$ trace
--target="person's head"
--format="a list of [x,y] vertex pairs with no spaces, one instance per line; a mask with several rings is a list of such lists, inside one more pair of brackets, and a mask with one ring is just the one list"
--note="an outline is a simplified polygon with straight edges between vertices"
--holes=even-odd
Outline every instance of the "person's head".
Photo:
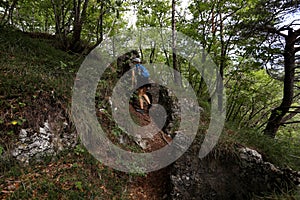
[[141,62],[140,58],[135,58],[132,60],[134,64],[136,64],[141,63]]

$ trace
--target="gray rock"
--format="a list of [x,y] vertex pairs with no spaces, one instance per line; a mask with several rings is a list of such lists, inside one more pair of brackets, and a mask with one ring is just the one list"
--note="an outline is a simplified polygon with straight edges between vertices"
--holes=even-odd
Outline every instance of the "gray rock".
[[198,158],[198,151],[192,150],[195,148],[190,148],[179,160],[174,163],[170,176],[171,186],[171,199],[176,200],[187,200],[191,199],[204,200],[251,199],[251,195],[254,194],[258,195],[267,192],[272,192],[276,191],[281,192],[285,190],[289,190],[294,188],[300,184],[300,172],[294,171],[288,168],[280,168],[269,162],[264,161],[262,155],[255,150],[245,147],[243,147],[238,149],[239,154],[231,154],[225,151],[221,155],[215,156],[213,152],[202,160]]
[[[27,129],[21,129],[19,135],[19,141],[15,144],[17,144],[11,152],[11,155],[21,162],[29,164],[30,160],[34,160],[38,161],[44,156],[48,156],[55,155],[59,152],[66,148],[73,147],[77,144],[77,133],[69,133],[65,132],[59,133],[51,129],[50,124],[46,121],[44,124],[44,126],[39,128],[39,132],[33,132],[33,130],[29,128]],[[63,129],[69,125],[65,122],[61,124],[64,126]]]

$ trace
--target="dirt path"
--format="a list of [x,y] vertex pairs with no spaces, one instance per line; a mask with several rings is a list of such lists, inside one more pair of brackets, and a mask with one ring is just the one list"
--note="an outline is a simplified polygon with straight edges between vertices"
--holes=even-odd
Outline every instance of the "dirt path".
[[[128,187],[129,198],[133,200],[160,200],[165,199],[169,196],[167,196],[169,176],[169,171],[168,167],[163,169],[149,173],[144,176],[133,177],[129,186]],[[147,149],[145,149],[145,152],[151,152],[159,149],[163,147],[169,143],[172,139],[162,132],[158,132],[152,139],[147,140]],[[145,125],[149,123],[150,118],[147,114],[143,114],[136,112],[134,108],[131,105],[130,110],[132,114],[137,116],[139,120],[139,124]]]
[[166,168],[161,170],[149,173],[144,177],[134,177],[131,182],[131,183],[128,187],[129,198],[132,200],[160,200],[165,199],[168,197],[167,193],[168,189],[168,185],[169,173],[168,168]]

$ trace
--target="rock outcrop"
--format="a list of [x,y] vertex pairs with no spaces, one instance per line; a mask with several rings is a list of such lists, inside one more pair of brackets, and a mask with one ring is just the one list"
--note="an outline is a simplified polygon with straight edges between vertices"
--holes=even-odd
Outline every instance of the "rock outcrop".
[[215,156],[213,151],[208,157],[201,160],[197,157],[197,148],[192,147],[182,158],[175,163],[171,175],[171,199],[176,200],[191,200],[195,199],[200,200],[218,200],[251,199],[252,194],[259,195],[270,192],[288,190],[295,187],[300,184],[300,172],[297,172],[290,169],[283,169],[263,160],[262,155],[252,149],[245,147],[239,147],[236,154],[224,152]]
[[23,163],[28,164],[32,160],[38,161],[45,156],[52,156],[56,154],[64,149],[76,146],[77,140],[77,135],[75,132],[71,133],[67,131],[63,131],[69,126],[66,122],[61,123],[62,129],[57,134],[56,130],[52,129],[50,124],[47,122],[45,122],[43,127],[41,127],[37,133],[30,128],[20,130],[19,137],[14,148],[12,149],[11,154],[15,158]]

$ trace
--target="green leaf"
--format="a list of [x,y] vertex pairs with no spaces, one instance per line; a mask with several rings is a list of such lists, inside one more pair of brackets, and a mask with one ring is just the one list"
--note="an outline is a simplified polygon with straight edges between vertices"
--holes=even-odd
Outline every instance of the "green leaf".
[[0,154],[1,156],[4,151],[4,148],[0,145]]
[[76,183],[75,181],[75,188],[81,191],[83,190],[82,182],[81,181],[77,181]]

